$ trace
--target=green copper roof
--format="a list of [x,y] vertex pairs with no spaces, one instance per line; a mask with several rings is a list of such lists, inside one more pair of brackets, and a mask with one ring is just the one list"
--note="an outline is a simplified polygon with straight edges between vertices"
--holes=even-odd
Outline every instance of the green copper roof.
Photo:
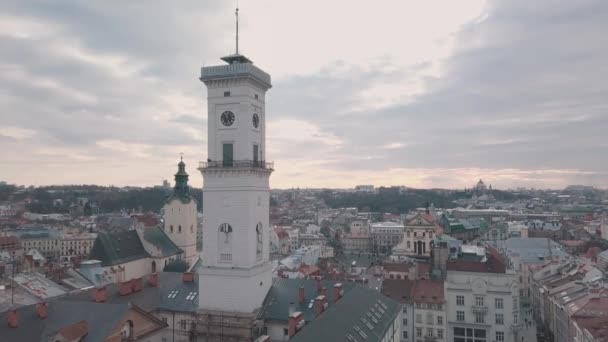
[[146,241],[155,246],[161,251],[163,257],[173,256],[182,252],[182,250],[165,234],[164,230],[157,226],[155,227],[151,227],[144,230],[143,236]]
[[179,199],[183,203],[188,203],[191,201],[191,197],[190,190],[188,184],[188,175],[185,170],[185,164],[182,159],[178,164],[178,171],[174,177],[175,181],[175,185],[172,193],[167,200],[168,202],[174,199]]
[[110,266],[144,258],[149,257],[149,255],[145,250],[135,230],[127,230],[129,231],[110,232],[112,233],[100,232],[98,235],[91,250],[89,258],[95,260],[100,260],[103,266]]

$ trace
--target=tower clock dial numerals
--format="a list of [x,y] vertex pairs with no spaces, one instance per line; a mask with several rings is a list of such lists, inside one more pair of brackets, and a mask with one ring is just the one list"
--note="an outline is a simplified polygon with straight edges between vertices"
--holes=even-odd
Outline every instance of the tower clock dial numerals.
[[259,117],[257,113],[254,113],[252,119],[252,121],[254,128],[258,128],[259,124]]
[[235,119],[235,116],[233,112],[229,111],[224,111],[221,115],[220,120],[221,118],[221,123],[225,126],[230,126],[234,123]]

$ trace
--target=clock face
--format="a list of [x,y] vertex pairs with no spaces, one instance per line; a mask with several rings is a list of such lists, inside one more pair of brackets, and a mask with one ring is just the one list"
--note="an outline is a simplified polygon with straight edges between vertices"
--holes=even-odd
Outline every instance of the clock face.
[[234,123],[235,119],[235,116],[233,112],[229,111],[226,111],[222,113],[221,117],[221,121],[224,126],[230,126]]
[[258,128],[259,124],[259,117],[257,113],[254,113],[252,119],[252,121],[254,128]]

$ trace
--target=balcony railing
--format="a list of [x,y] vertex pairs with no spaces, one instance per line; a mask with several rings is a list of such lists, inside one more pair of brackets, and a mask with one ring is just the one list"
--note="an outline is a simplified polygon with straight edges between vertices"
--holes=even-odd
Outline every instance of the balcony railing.
[[273,170],[274,163],[270,162],[251,160],[233,160],[231,161],[215,161],[199,162],[199,169],[258,169]]
[[484,314],[488,312],[488,307],[486,306],[472,306],[471,308],[472,312],[477,313],[482,313]]

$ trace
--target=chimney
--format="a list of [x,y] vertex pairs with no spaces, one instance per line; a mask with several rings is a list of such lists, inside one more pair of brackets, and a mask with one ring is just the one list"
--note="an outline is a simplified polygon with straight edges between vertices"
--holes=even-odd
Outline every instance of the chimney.
[[8,312],[8,325],[12,328],[17,328],[18,324],[17,312],[16,308],[10,308]]
[[194,272],[184,272],[182,278],[183,282],[194,282]]
[[132,282],[132,292],[138,292],[142,290],[143,288],[143,280],[140,276],[140,278],[133,279],[131,282]]
[[289,316],[295,312],[296,312],[296,308],[294,303],[292,302],[290,302],[289,305]]
[[327,295],[327,291],[326,287],[322,287],[320,291],[320,295],[325,296]]
[[47,318],[47,303],[45,302],[41,302],[36,305],[36,307],[37,313],[39,317],[39,318],[43,319]]
[[303,286],[300,286],[298,296],[298,303],[300,304],[304,304],[305,298],[305,290]]
[[337,302],[343,295],[342,283],[336,283],[333,288],[333,294],[334,302]]
[[288,336],[289,338],[293,337],[296,333],[297,332],[298,324],[302,319],[302,313],[300,312],[293,312],[293,313],[289,315],[288,328]]
[[102,303],[106,301],[106,287],[104,286],[100,287],[97,287],[93,290],[94,298],[93,297],[94,302],[98,303]]
[[314,307],[315,317],[317,317],[324,311],[326,302],[326,297],[323,295],[319,295],[319,296],[315,298],[313,306]]
[[121,282],[119,284],[119,294],[122,296],[128,295],[128,294],[132,293],[132,287],[130,279],[129,281]]
[[155,272],[150,275],[149,281],[152,287],[158,287],[158,273]]
[[321,279],[319,278],[317,278],[316,281],[316,287],[318,292],[320,292],[322,287]]

